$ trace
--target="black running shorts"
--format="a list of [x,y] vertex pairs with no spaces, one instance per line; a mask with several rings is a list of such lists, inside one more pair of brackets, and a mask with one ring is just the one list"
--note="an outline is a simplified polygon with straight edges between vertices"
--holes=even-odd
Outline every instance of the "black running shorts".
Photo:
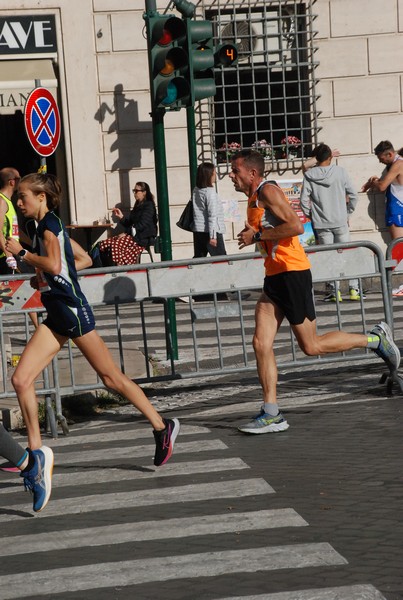
[[315,320],[316,316],[313,296],[312,277],[310,269],[300,271],[291,271],[265,277],[263,291],[284,313],[291,325],[299,325],[307,318],[311,321]]
[[92,309],[88,304],[76,307],[69,307],[63,300],[47,295],[43,294],[41,300],[47,311],[47,316],[43,323],[50,329],[59,335],[73,339],[82,336],[95,329],[95,321]]

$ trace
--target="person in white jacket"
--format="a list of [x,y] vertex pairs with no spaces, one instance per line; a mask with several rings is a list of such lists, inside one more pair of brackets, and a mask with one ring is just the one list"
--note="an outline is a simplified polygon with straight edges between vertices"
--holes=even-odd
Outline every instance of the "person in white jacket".
[[[302,212],[311,220],[317,239],[317,243],[327,245],[336,243],[350,242],[349,217],[354,211],[358,200],[358,196],[347,172],[343,167],[331,164],[333,155],[331,148],[325,144],[321,143],[314,149],[312,158],[305,162],[304,166],[305,170],[300,201]],[[336,292],[340,303],[342,299],[339,289],[334,287],[334,283],[328,282],[325,301],[336,301]],[[350,300],[360,300],[358,280],[354,279],[349,281]]]
[[225,233],[224,214],[222,203],[216,191],[214,186],[216,179],[216,170],[214,164],[205,161],[198,166],[196,178],[196,186],[193,191],[192,195],[194,218],[193,231],[194,253],[194,258],[206,257],[208,253],[212,256],[226,255],[226,252],[223,233]]

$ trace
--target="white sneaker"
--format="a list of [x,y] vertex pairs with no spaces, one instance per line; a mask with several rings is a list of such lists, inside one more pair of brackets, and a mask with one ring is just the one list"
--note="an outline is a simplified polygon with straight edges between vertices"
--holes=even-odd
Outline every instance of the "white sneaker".
[[263,407],[260,413],[253,418],[252,421],[239,427],[238,430],[244,433],[259,434],[284,431],[288,429],[289,425],[280,412],[275,417],[264,412]]
[[401,285],[397,288],[394,288],[392,291],[392,296],[397,297],[403,296],[403,285]]

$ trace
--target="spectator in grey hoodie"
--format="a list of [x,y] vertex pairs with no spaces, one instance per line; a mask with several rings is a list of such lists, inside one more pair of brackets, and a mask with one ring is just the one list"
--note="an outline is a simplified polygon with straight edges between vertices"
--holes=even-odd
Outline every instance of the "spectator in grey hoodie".
[[194,216],[193,235],[194,247],[194,258],[206,257],[208,253],[212,256],[226,255],[226,252],[223,235],[225,231],[224,216],[223,207],[214,186],[216,179],[216,170],[214,164],[205,161],[198,166],[196,178],[196,186],[193,191],[192,195]]
[[[350,236],[348,219],[355,209],[358,198],[357,194],[345,169],[337,165],[332,165],[332,159],[338,152],[333,153],[330,147],[322,143],[314,149],[312,158],[307,160],[304,165],[304,177],[300,202],[303,213],[311,219],[318,243],[328,245],[334,243],[341,243],[350,241]],[[336,292],[339,301],[343,301],[339,290],[334,284],[329,282],[327,286],[327,294],[323,300],[328,301],[336,301]],[[349,280],[350,300],[360,300],[358,280]]]

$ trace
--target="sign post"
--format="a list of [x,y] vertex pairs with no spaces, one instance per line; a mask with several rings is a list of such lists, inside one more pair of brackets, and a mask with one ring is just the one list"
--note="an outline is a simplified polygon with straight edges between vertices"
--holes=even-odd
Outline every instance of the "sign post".
[[40,172],[46,172],[46,157],[51,156],[55,151],[59,143],[61,130],[61,124],[59,111],[55,100],[50,91],[42,87],[37,87],[32,91],[27,100],[24,113],[24,119],[27,136],[34,150],[42,157]]

